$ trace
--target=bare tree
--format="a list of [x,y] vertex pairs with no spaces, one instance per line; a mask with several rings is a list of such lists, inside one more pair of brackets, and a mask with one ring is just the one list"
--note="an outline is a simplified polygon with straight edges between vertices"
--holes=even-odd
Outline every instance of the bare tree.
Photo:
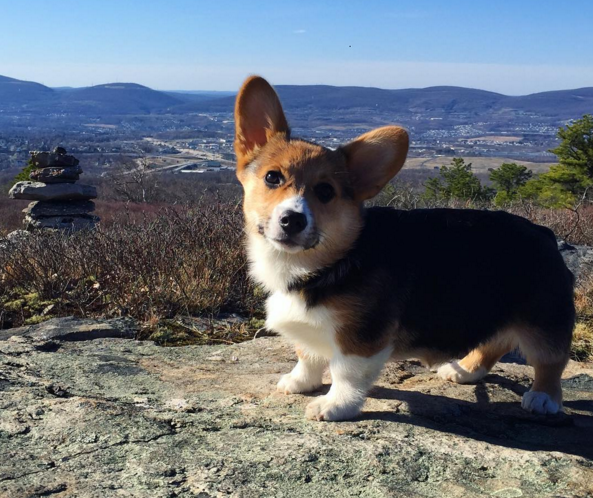
[[109,175],[112,182],[113,188],[117,193],[130,202],[139,203],[147,203],[153,201],[159,186],[158,187],[157,175],[152,174],[149,162],[146,157],[140,157],[139,159],[123,162],[113,173]]

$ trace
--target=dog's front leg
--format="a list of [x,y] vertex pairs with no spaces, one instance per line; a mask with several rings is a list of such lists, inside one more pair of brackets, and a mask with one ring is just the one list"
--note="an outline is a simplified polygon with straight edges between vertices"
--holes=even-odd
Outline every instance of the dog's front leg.
[[283,375],[277,385],[277,390],[285,394],[289,394],[306,393],[314,391],[322,386],[322,377],[328,363],[326,359],[319,356],[308,353],[297,347],[296,351],[299,359],[297,364],[289,374]]
[[367,357],[352,355],[346,355],[336,352],[330,362],[330,371],[332,379],[332,385],[327,395],[321,396],[317,398],[307,406],[306,415],[308,419],[323,421],[335,421],[351,419],[359,414],[365,401],[367,393],[384,366],[391,353],[391,348],[384,350],[373,356]]

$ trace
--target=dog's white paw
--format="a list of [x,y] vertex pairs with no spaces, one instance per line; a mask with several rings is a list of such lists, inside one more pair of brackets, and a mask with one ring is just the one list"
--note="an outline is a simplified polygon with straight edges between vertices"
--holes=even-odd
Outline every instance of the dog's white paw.
[[560,410],[560,405],[551,399],[551,398],[547,393],[534,391],[530,391],[523,394],[521,407],[531,413],[544,414],[557,414]]
[[312,379],[299,376],[292,373],[283,375],[277,385],[277,391],[286,394],[293,394],[306,393],[314,391],[321,387],[322,383],[320,382],[313,382]]
[[320,396],[307,405],[305,414],[307,419],[321,421],[335,421],[348,420],[358,415],[361,409],[358,404],[350,404],[338,403],[333,396],[326,395]]
[[485,368],[481,367],[474,372],[469,372],[460,365],[458,361],[454,361],[449,363],[444,364],[438,368],[437,375],[445,380],[461,384],[468,383],[472,383],[477,381],[484,377],[487,373]]

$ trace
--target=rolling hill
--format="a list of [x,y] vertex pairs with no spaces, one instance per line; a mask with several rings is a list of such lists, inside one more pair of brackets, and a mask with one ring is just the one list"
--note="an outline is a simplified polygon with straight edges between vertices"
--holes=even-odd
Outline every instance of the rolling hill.
[[174,97],[163,92],[156,91],[144,86],[133,83],[111,83],[76,89],[64,90],[60,93],[60,101],[66,111],[71,110],[78,113],[123,114],[145,114],[161,111],[182,104],[183,100]]
[[[389,90],[365,87],[341,87],[322,85],[278,85],[276,88],[286,109],[323,114],[329,111],[358,111],[381,112],[401,116],[423,115],[433,117],[469,116],[492,117],[507,119],[526,119],[540,117],[555,121],[576,118],[593,111],[593,88],[586,88],[538,93],[524,96],[509,96],[487,91],[459,87],[439,86],[417,89]],[[235,96],[211,92],[162,92],[134,83],[113,83],[81,88],[63,88],[55,90],[37,83],[0,76],[0,110],[15,110],[20,108],[36,114],[61,113],[81,116],[157,114],[179,114],[202,112],[232,112]]]
[[520,97],[507,97],[503,103],[517,110],[541,114],[549,116],[568,117],[580,116],[586,113],[590,114],[593,113],[593,87],[587,87],[578,89],[570,90],[543,92]]
[[[522,96],[509,96],[492,92],[461,87],[439,86],[417,89],[386,90],[382,89],[362,87],[306,86],[278,85],[276,89],[286,109],[296,109],[315,108],[319,110],[366,109],[377,108],[402,115],[409,114],[428,114],[438,116],[463,113],[473,115],[520,113],[526,113],[560,119],[571,119],[593,111],[593,88],[545,92]],[[176,109],[177,112],[194,110],[215,112],[232,111],[234,96],[217,99],[184,105]]]
[[12,107],[12,106],[25,105],[29,103],[43,101],[52,101],[56,92],[50,88],[35,82],[24,81],[2,76],[0,76],[0,105]]
[[[441,86],[418,89],[388,90],[369,87],[341,87],[321,85],[294,86],[290,85],[279,85],[275,87],[286,109],[313,107],[319,109],[333,110],[357,108],[372,108],[379,107],[400,112],[422,112],[435,111],[478,112],[495,107],[499,102],[507,97],[496,93],[466,88]],[[198,110],[225,111],[231,109],[234,103],[234,95],[185,106],[177,110]]]

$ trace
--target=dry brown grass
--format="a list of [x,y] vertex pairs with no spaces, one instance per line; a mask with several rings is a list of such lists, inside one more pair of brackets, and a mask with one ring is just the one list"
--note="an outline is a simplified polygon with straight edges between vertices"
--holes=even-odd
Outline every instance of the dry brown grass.
[[21,211],[28,205],[29,201],[19,201],[8,198],[6,194],[0,193],[0,236],[4,235],[14,230],[21,229],[23,228],[23,223],[24,215]]
[[0,326],[18,326],[40,310],[26,301],[19,305],[24,296],[34,296],[35,301],[53,304],[51,315],[74,314],[84,316],[131,316],[146,324],[154,324],[177,315],[214,314],[228,311],[256,317],[260,309],[261,299],[248,279],[242,241],[242,214],[236,205],[212,202],[191,208],[165,209],[152,216],[129,220],[125,211],[121,218],[92,231],[78,233],[70,236],[58,233],[35,233],[0,250],[0,303],[4,304],[0,319]]
[[[593,245],[593,205],[582,203],[574,209],[550,209],[539,206],[532,202],[519,201],[503,210],[526,218],[535,223],[549,228],[560,238],[571,244]],[[417,187],[408,183],[396,181],[389,184],[371,203],[378,205],[389,206],[400,209],[435,208],[476,209],[497,210],[503,209],[488,201],[480,202],[452,200],[427,200],[420,195]]]
[[[103,220],[96,231],[68,235],[56,233],[37,233],[0,251],[0,328],[36,322],[50,317],[71,314],[82,316],[133,316],[143,325],[142,336],[164,344],[185,344],[191,342],[229,342],[245,340],[261,325],[263,295],[248,279],[242,243],[242,215],[233,189],[223,194],[216,189],[193,192],[192,206],[167,203],[163,200],[136,204],[116,198],[97,200],[97,212]],[[580,206],[577,211],[544,209],[523,203],[514,206],[508,210],[550,228],[569,243],[593,245],[593,206]],[[575,291],[578,324],[574,335],[572,357],[579,360],[593,359],[593,276],[581,278]],[[428,206],[413,187],[397,184],[380,195],[376,203],[404,209],[427,207],[488,208],[492,206],[452,203]],[[17,202],[0,196],[0,233],[21,227],[22,212],[28,201]],[[213,317],[222,312],[234,312],[248,318],[248,322],[226,323],[211,319],[207,328],[195,328],[187,317],[199,315]]]
[[593,327],[588,323],[578,322],[575,327],[571,349],[571,358],[577,361],[593,361]]
[[583,205],[574,210],[566,209],[554,209],[542,208],[529,203],[520,203],[507,209],[507,211],[524,217],[537,224],[545,226],[549,228],[560,238],[572,244],[587,245],[593,246],[593,206],[589,205]]
[[577,324],[573,336],[573,340],[571,354],[573,358],[578,361],[584,361],[593,360],[593,273],[589,273],[579,279],[575,289],[575,303],[577,314]]

